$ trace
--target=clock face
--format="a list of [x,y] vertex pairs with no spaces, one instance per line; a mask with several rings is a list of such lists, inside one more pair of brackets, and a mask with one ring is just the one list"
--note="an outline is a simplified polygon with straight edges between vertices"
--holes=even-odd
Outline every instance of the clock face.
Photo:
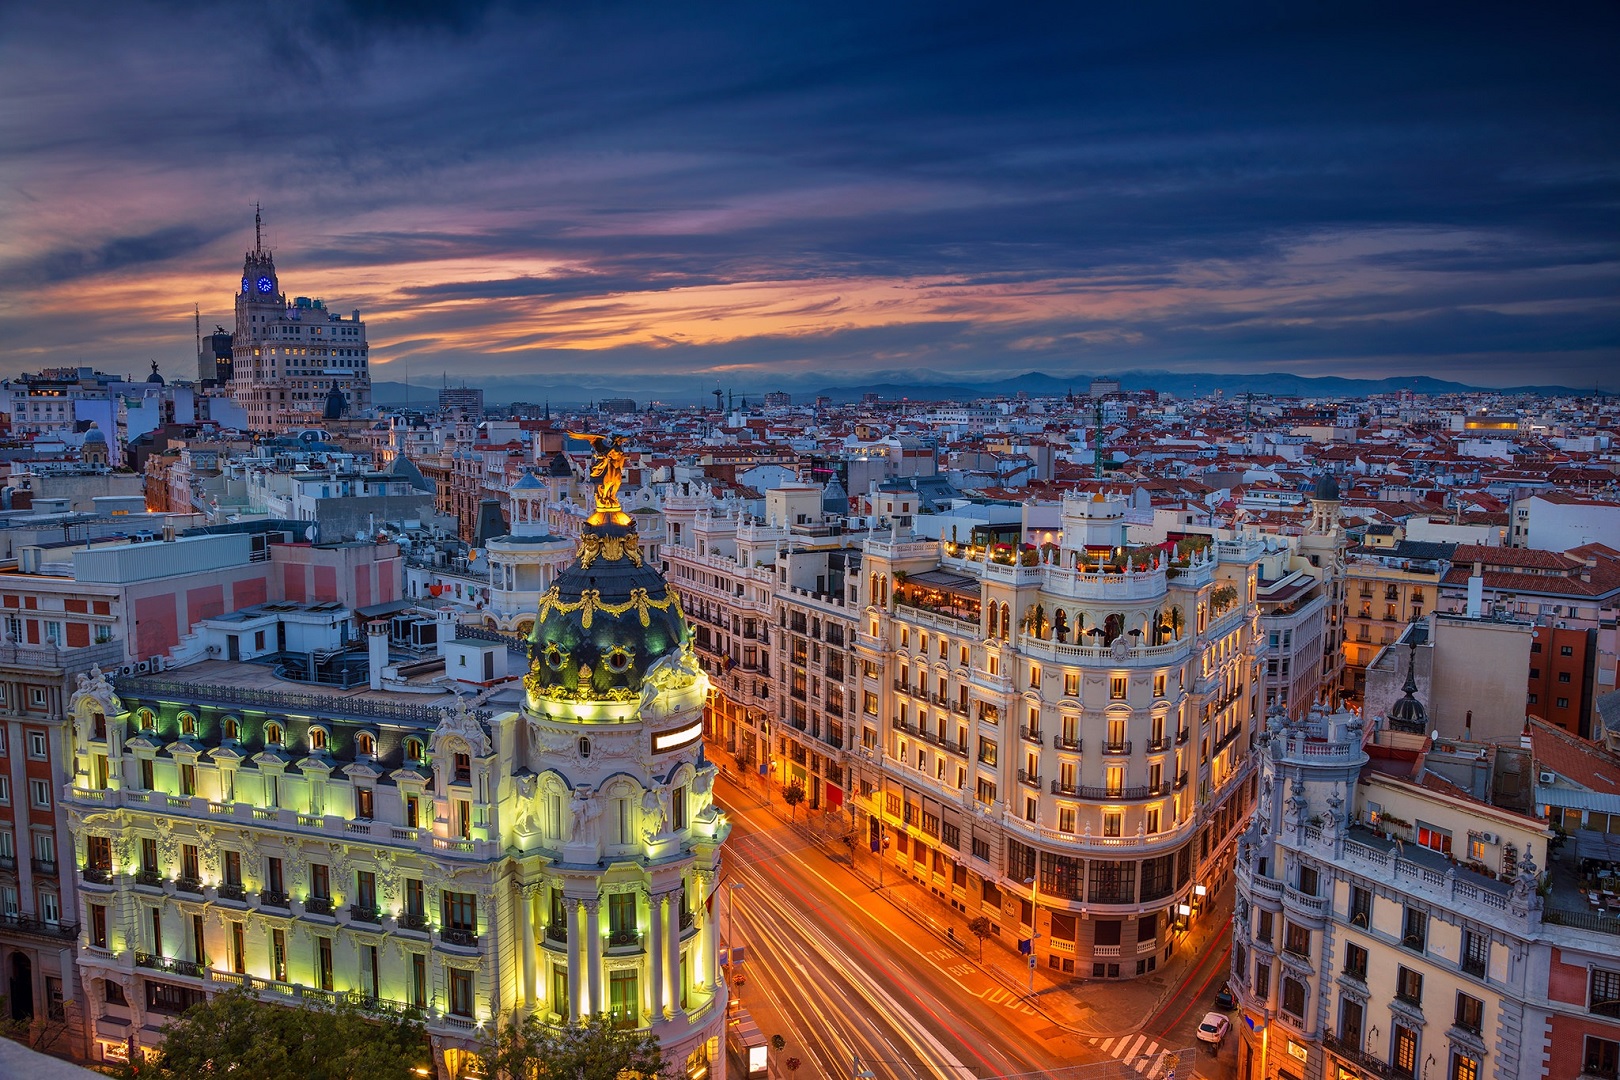
[[270,278],[266,277],[260,277],[257,282],[257,289],[262,294],[268,294],[272,291],[274,284]]
[[244,294],[248,293],[250,290],[250,278],[244,277],[241,283],[241,289]]

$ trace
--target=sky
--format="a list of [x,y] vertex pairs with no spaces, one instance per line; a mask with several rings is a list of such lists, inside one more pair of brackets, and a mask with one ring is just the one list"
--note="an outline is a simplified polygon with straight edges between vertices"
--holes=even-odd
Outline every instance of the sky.
[[1620,390],[1620,13],[1615,3],[952,3],[744,3],[307,0],[15,0],[0,5],[0,375],[66,364],[194,376],[193,315],[227,326],[258,203],[283,289],[366,319],[374,380],[484,384],[493,400],[610,393],[694,397],[716,387],[790,391],[877,381],[988,381],[1035,370],[1062,377],[1135,371],[1381,376],[1429,375],[1487,386],[1555,383]]

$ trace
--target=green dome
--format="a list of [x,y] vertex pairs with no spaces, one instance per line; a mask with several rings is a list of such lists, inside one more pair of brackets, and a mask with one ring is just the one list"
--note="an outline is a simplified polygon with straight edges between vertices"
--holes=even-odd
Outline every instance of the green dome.
[[635,528],[604,523],[586,528],[575,560],[558,577],[552,589],[542,598],[530,642],[531,672],[526,684],[539,697],[578,701],[629,700],[639,695],[647,672],[662,658],[679,652],[686,646],[690,633],[676,595],[659,572],[641,563]]

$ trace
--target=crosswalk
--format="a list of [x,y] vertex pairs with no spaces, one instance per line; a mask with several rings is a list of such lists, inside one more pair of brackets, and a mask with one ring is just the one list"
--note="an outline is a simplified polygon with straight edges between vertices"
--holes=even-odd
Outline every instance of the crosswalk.
[[1185,1069],[1180,1068],[1182,1052],[1153,1040],[1145,1034],[1129,1034],[1104,1039],[1090,1038],[1091,1044],[1148,1080],[1184,1080],[1192,1075],[1190,1060]]

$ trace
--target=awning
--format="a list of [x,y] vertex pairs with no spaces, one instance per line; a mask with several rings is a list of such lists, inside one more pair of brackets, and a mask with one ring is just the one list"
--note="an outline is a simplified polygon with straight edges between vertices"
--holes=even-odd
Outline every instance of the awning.
[[1585,829],[1573,831],[1577,858],[1605,862],[1620,863],[1620,834],[1602,833]]
[[356,616],[367,619],[372,619],[390,615],[410,609],[414,606],[414,601],[402,599],[390,602],[360,607],[355,609]]
[[830,783],[825,785],[824,789],[826,809],[837,809],[843,804],[844,798],[842,787]]
[[903,584],[921,586],[977,599],[981,596],[979,580],[971,576],[942,569],[936,569],[929,571],[908,575]]

